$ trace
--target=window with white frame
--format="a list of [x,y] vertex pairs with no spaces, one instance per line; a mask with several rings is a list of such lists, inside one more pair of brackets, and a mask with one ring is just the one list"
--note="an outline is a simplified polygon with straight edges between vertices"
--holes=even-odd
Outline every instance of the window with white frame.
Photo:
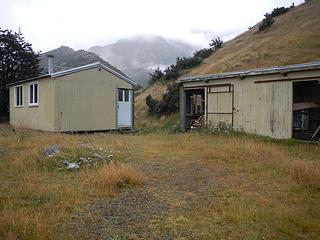
[[125,102],[129,102],[129,90],[125,89],[127,90],[124,90],[124,100]]
[[38,82],[33,82],[29,84],[29,106],[38,106],[39,102],[39,95]]
[[14,91],[14,106],[17,107],[23,107],[23,85],[18,85],[20,86],[15,86]]
[[129,102],[129,90],[127,89],[118,89],[118,102]]

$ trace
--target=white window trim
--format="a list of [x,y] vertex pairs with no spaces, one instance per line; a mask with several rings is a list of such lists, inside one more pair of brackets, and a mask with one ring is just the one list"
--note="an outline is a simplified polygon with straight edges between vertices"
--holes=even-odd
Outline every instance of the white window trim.
[[[39,85],[38,81],[34,81],[36,82],[30,82],[28,85],[28,100],[29,106],[39,106]],[[30,103],[30,86],[35,84],[36,84],[37,84],[37,103]]]
[[[24,86],[22,85],[16,85],[18,86],[14,86],[14,107],[19,108],[23,107],[24,105]],[[16,90],[18,87],[22,87],[21,91],[22,97],[22,103],[21,105],[17,105],[17,94]]]

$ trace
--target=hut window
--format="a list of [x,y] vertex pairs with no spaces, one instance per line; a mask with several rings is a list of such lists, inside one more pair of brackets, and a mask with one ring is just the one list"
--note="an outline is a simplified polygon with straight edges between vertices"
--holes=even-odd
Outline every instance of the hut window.
[[118,100],[119,102],[123,102],[123,89],[118,89]]
[[19,85],[21,86],[16,86],[14,90],[14,98],[15,98],[14,102],[15,107],[22,107],[23,105],[23,85]]
[[129,102],[129,90],[124,90],[125,98],[125,102]]
[[129,90],[127,89],[118,89],[118,102],[129,102]]
[[38,106],[39,102],[39,95],[38,86],[38,82],[34,82],[29,84],[29,106]]

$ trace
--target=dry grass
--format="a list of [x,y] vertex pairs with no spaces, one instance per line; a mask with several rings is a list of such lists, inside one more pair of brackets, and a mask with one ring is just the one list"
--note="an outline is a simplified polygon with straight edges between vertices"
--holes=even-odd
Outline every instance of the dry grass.
[[316,190],[314,191],[319,191],[320,189],[320,163],[318,162],[315,163],[313,162],[302,160],[295,160],[297,161],[293,161],[290,165],[290,174],[296,179],[299,184],[303,184],[310,188]]
[[141,185],[143,182],[143,175],[142,171],[135,167],[134,166],[122,163],[116,163],[112,161],[108,164],[104,164],[98,173],[96,183],[97,181],[97,186],[100,188],[110,189],[119,188],[125,186],[130,186]]
[[[117,199],[119,187],[128,186],[132,192],[139,191],[138,196],[152,196],[151,200],[145,202],[158,202],[167,208],[165,214],[152,214],[145,223],[135,221],[115,230],[109,224],[105,234],[115,231],[125,239],[131,236],[148,239],[154,239],[165,233],[168,238],[193,239],[274,239],[317,239],[320,234],[320,207],[319,203],[320,193],[320,144],[315,145],[270,141],[262,138],[229,136],[214,136],[197,133],[169,134],[158,133],[142,135],[106,134],[76,135],[44,133],[20,129],[13,131],[6,125],[0,125],[0,239],[72,239],[76,230],[80,238],[87,239],[99,236],[91,233],[99,234],[104,228],[104,208],[101,214],[94,212],[94,221],[80,220],[86,222],[83,228],[72,225],[75,216],[88,214],[88,203],[101,203],[112,196]],[[108,164],[102,163],[97,166],[84,166],[78,171],[57,171],[61,159],[73,160],[83,156],[91,156],[94,151],[101,155],[113,151],[115,163]],[[41,151],[51,145],[56,145],[64,151],[51,159],[42,155]],[[127,205],[125,200],[118,211],[120,217]],[[149,206],[141,205],[141,212],[147,211]],[[141,184],[142,178],[145,183],[138,188],[130,187]],[[145,166],[143,173],[135,166]],[[213,185],[206,183],[212,181]]]
[[[108,180],[108,176],[101,175],[109,168],[103,162],[92,165],[82,166],[79,171],[58,170],[62,165],[58,162],[62,160],[75,161],[82,157],[92,157],[93,152],[102,155],[111,150],[125,148],[122,142],[113,137],[106,141],[100,142],[102,134],[84,135],[52,134],[22,129],[13,130],[6,125],[0,124],[0,235],[0,239],[68,239],[72,238],[69,232],[65,230],[66,224],[72,215],[81,212],[92,197],[97,200],[116,195],[121,186],[142,184],[142,172],[135,167],[119,162],[117,167],[113,161],[109,166],[118,174],[119,182],[115,185],[102,188],[97,185],[97,174],[100,175],[99,180]],[[58,146],[63,152],[49,158],[44,156],[41,151],[52,145]],[[114,156],[114,161],[122,160]]]
[[275,23],[268,29],[262,32],[257,33],[259,23],[250,30],[227,42],[214,54],[204,61],[206,62],[192,71],[187,75],[200,75],[251,69],[275,66],[286,65],[316,61],[320,61],[320,48],[319,44],[320,38],[320,33],[319,29],[320,21],[320,0],[313,0],[305,3],[280,16],[275,18]]

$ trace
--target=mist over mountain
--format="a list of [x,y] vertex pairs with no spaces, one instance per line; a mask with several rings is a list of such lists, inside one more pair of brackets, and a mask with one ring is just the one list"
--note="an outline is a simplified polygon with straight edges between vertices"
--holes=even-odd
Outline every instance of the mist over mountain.
[[122,39],[113,44],[102,46],[95,46],[88,49],[88,51],[96,54],[114,66],[118,67],[132,79],[141,85],[146,86],[149,80],[149,73],[158,66],[164,68],[175,62],[177,57],[188,57],[192,55],[196,48],[196,47],[182,41],[168,39],[158,36],[139,36],[131,38]]

